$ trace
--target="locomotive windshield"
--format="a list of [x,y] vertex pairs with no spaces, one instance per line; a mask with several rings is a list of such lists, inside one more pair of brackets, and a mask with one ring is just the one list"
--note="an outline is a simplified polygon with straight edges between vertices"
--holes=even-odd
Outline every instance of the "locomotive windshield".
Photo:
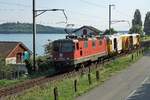
[[54,44],[53,42],[53,51],[59,52],[60,50],[59,51],[60,43],[55,42]]
[[72,52],[73,50],[73,44],[71,43],[62,43],[62,52]]
[[62,41],[58,41],[54,43],[53,46],[53,51],[58,52],[73,52],[74,48],[73,43],[72,42],[68,42],[64,41],[66,42]]

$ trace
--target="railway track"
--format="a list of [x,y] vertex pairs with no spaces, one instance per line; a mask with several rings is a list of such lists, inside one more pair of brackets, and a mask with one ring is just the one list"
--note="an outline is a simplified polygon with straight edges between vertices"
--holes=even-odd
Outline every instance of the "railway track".
[[[56,81],[60,81],[66,78],[68,78],[78,75],[86,73],[93,69],[98,68],[102,68],[97,66],[102,66],[103,64],[107,64],[112,62],[115,59],[119,59],[117,58],[122,57],[137,51],[136,49],[135,51],[134,49],[132,52],[124,53],[121,54],[114,57],[109,58],[107,59],[103,59],[105,60],[92,64],[92,65],[87,67],[81,68],[77,71],[73,70],[70,72],[65,73],[61,74],[59,74],[48,77],[47,76],[34,79],[25,81],[21,83],[14,85],[16,86],[11,86],[4,88],[0,89],[0,100],[1,100],[1,98],[12,95],[17,95],[17,94],[22,92],[33,87],[44,84],[44,83]],[[138,49],[138,52],[139,51],[143,49]]]

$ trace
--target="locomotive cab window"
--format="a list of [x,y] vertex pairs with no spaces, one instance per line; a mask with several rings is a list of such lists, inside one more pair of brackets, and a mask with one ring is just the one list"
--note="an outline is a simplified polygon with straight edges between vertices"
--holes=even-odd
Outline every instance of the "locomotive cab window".
[[92,47],[95,48],[96,46],[96,41],[94,40],[92,40]]
[[84,48],[88,48],[88,41],[86,39],[84,42]]
[[100,38],[99,43],[100,47],[102,44],[102,40]]
[[76,43],[76,49],[79,50],[79,43]]

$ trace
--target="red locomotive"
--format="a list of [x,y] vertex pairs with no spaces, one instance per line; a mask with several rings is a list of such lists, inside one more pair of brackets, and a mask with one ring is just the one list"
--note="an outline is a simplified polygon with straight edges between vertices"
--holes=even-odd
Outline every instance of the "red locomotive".
[[[127,50],[131,50],[130,47],[134,47],[136,46],[137,48],[140,47],[140,35],[138,34],[120,34],[110,35],[106,36],[100,35],[100,31],[93,27],[89,26],[84,26],[74,31],[74,33],[77,35],[69,35],[64,39],[55,40],[53,43],[53,54],[52,52],[53,57],[53,61],[56,67],[57,68],[61,70],[65,69],[65,66],[72,66],[68,68],[77,68],[82,67],[85,65],[90,64],[95,61],[101,60],[102,58],[109,57],[115,54],[117,54],[123,52]],[[129,40],[130,38],[130,42]],[[127,45],[124,45],[125,44]]]
[[86,32],[89,30],[83,29],[83,33],[81,37],[73,36],[74,35],[69,36],[69,35],[65,38],[67,39],[60,39],[53,42],[53,56],[54,64],[58,67],[56,68],[61,68],[69,65],[75,67],[89,63],[97,60],[102,58],[103,57],[108,55],[107,48],[107,41],[105,37],[103,36],[94,36],[93,38],[91,34],[91,37],[87,36]]

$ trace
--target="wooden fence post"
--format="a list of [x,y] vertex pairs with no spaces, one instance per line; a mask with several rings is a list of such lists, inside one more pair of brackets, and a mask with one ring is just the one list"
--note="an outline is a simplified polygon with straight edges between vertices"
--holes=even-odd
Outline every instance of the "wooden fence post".
[[77,80],[74,80],[74,91],[77,92]]
[[88,70],[90,74],[91,70],[90,65],[88,69],[90,70]]
[[54,100],[58,100],[58,90],[56,86],[54,89]]
[[91,74],[89,72],[88,77],[89,85],[93,84],[92,83],[91,78]]
[[96,65],[96,69],[98,66],[98,63],[97,61],[95,67]]
[[100,64],[102,64],[102,58],[98,59],[100,60]]
[[3,70],[3,79],[5,79],[5,72]]
[[104,67],[104,57],[102,60],[102,64]]
[[99,71],[96,71],[96,76],[97,82],[100,78],[99,73]]
[[133,56],[134,56],[135,60],[136,58],[136,51]]
[[142,54],[142,48],[141,50],[141,56]]
[[144,56],[144,49],[142,49],[142,53]]
[[0,81],[2,78],[2,71],[0,71]]
[[134,59],[134,55],[132,53],[132,61]]

